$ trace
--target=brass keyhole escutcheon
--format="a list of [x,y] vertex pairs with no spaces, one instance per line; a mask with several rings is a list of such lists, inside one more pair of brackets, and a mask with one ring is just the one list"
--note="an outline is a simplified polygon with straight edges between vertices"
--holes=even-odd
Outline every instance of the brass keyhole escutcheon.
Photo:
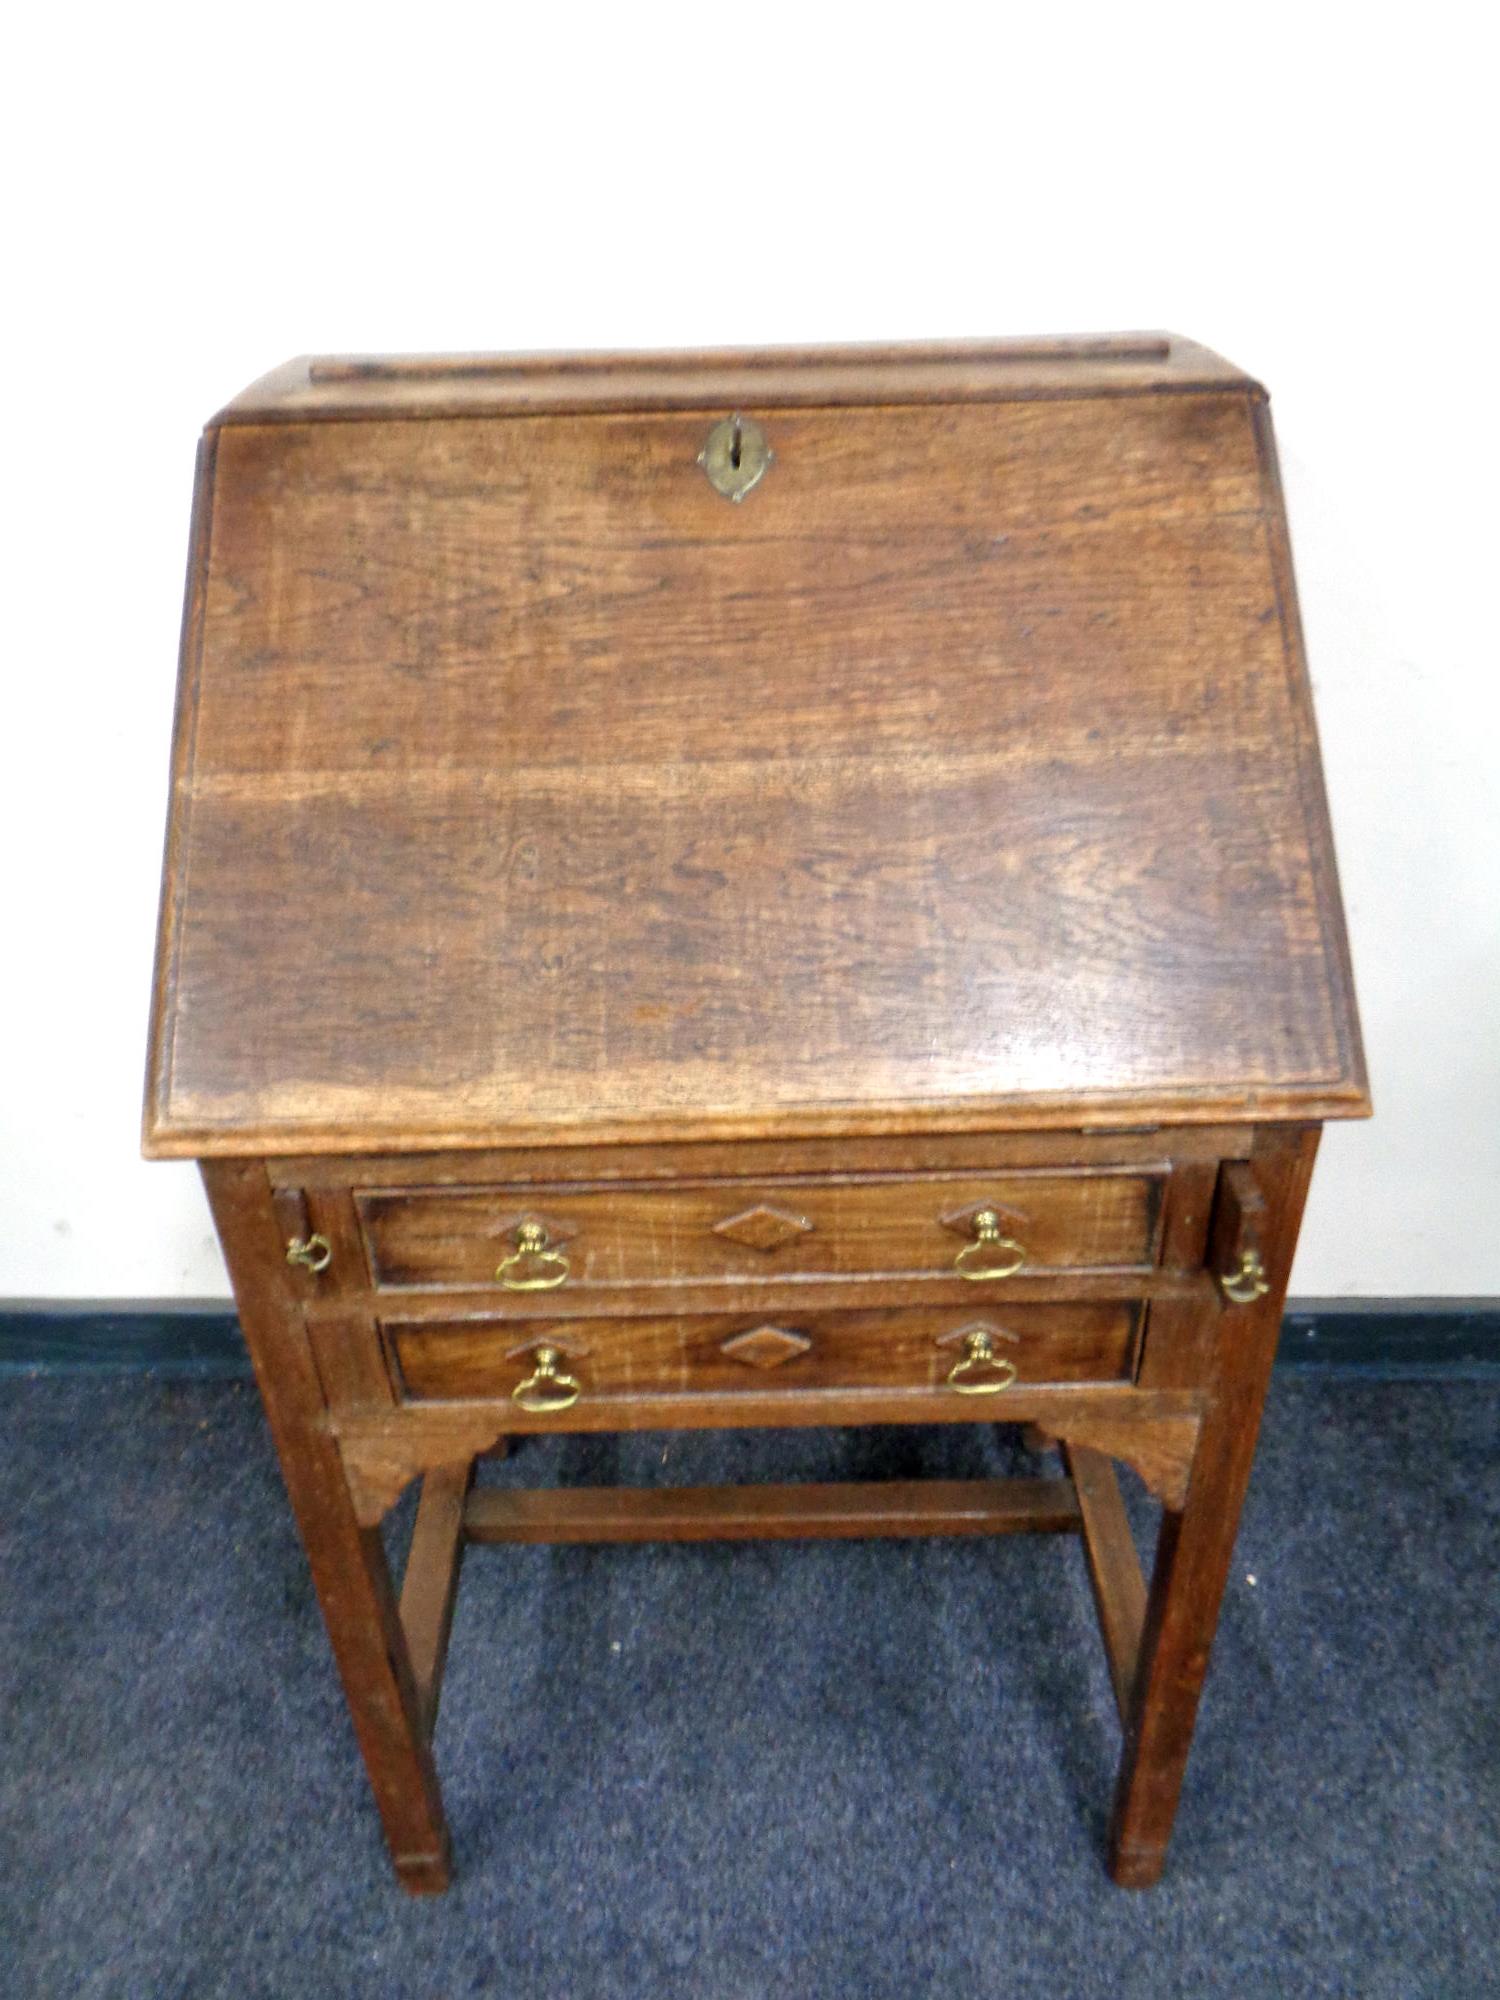
[[712,485],[724,497],[736,503],[742,501],[762,480],[772,461],[773,455],[763,428],[753,420],[736,414],[714,425],[698,459]]

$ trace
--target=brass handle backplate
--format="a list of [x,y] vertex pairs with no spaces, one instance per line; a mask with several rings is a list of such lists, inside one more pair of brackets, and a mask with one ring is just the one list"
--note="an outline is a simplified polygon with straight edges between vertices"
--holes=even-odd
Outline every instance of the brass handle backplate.
[[332,1258],[331,1245],[325,1236],[314,1233],[304,1239],[295,1237],[288,1240],[286,1251],[286,1261],[289,1265],[301,1267],[314,1274],[320,1273],[328,1268]]
[[741,501],[760,483],[772,462],[773,455],[764,431],[758,423],[737,414],[713,426],[698,460],[711,484],[722,496],[736,503]]
[[[548,1232],[544,1225],[534,1222],[522,1222],[515,1232],[516,1250],[496,1268],[496,1279],[504,1288],[516,1291],[550,1289],[563,1284],[570,1272],[569,1260],[565,1254],[549,1246]],[[529,1268],[531,1275],[519,1275]]]
[[999,1393],[1016,1380],[1018,1371],[1009,1359],[995,1354],[991,1330],[977,1329],[964,1336],[964,1352],[947,1376],[947,1383],[957,1394],[982,1395]]
[[1219,1274],[1219,1282],[1225,1297],[1235,1304],[1248,1304],[1268,1293],[1269,1285],[1259,1252],[1248,1248],[1242,1251],[1238,1268],[1232,1272]]
[[[963,1277],[972,1280],[1002,1279],[1014,1275],[1026,1261],[1026,1251],[1019,1242],[1001,1234],[998,1212],[984,1208],[973,1217],[975,1240],[960,1250],[954,1260],[954,1270]],[[980,1263],[970,1262],[977,1256],[987,1260]]]
[[535,1350],[535,1371],[513,1388],[512,1398],[521,1408],[534,1413],[556,1413],[571,1407],[581,1395],[581,1386],[578,1380],[559,1366],[562,1356],[557,1348],[542,1345]]

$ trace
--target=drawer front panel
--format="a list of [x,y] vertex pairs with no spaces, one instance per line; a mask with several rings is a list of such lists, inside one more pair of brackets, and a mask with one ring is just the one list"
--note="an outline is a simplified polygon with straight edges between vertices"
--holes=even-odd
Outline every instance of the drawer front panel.
[[[1129,1172],[1016,1172],[990,1177],[938,1175],[834,1181],[785,1180],[598,1186],[499,1187],[436,1191],[363,1191],[356,1196],[373,1278],[382,1288],[489,1286],[536,1290],[809,1277],[951,1277],[964,1272],[1149,1268],[1155,1261],[1165,1169]],[[544,1230],[546,1252],[502,1264]],[[999,1233],[1004,1249],[985,1248],[984,1227]]]
[[385,1322],[383,1332],[399,1391],[407,1401],[509,1399],[537,1372],[539,1352],[550,1347],[559,1358],[543,1377],[565,1375],[576,1385],[580,1402],[622,1402],[644,1395],[788,1395],[844,1389],[912,1389],[953,1397],[957,1383],[1000,1417],[1011,1372],[1020,1384],[1120,1382],[1133,1374],[1139,1307],[1124,1303],[1082,1307],[1017,1307],[1000,1314],[924,1308],[781,1315],[770,1321],[749,1315],[687,1315],[669,1318],[543,1322]]

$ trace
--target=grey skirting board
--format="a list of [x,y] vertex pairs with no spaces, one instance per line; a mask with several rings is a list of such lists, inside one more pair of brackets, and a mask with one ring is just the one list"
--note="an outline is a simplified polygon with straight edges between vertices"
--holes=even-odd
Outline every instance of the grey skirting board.
[[[0,1302],[0,1372],[147,1372],[184,1378],[249,1375],[249,1362],[233,1308],[221,1300],[115,1301],[47,1300]],[[1500,1377],[1500,1297],[1290,1300],[1283,1326],[1277,1365],[1291,1369],[1317,1369],[1387,1378]]]

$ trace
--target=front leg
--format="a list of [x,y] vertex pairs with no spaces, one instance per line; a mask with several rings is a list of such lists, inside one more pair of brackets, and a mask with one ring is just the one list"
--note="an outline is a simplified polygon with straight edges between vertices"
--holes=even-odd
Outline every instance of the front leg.
[[1223,1305],[1214,1331],[1208,1395],[1184,1504],[1163,1514],[1135,1684],[1129,1706],[1111,1826],[1109,1861],[1111,1874],[1121,1886],[1150,1887],[1162,1872],[1253,1458],[1263,1403],[1277,1346],[1286,1286],[1319,1132],[1300,1129],[1261,1136],[1252,1160],[1254,1180],[1265,1201],[1262,1239],[1267,1291],[1250,1303]]
[[395,1869],[403,1887],[414,1893],[442,1892],[450,1883],[450,1848],[438,1782],[430,1751],[424,1706],[378,1528],[359,1524],[338,1447],[328,1427],[323,1393],[299,1310],[286,1285],[285,1252],[264,1167],[248,1161],[205,1161],[202,1171],[233,1284],[241,1322]]

